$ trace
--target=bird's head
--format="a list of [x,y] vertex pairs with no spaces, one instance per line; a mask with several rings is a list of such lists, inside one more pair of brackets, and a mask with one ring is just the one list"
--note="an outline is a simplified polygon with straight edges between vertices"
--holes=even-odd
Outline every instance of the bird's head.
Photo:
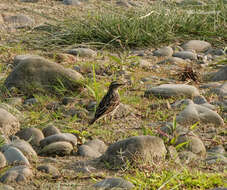
[[115,81],[111,82],[111,83],[109,87],[109,90],[114,90],[119,89],[117,88],[121,86],[125,84],[123,83],[118,81]]

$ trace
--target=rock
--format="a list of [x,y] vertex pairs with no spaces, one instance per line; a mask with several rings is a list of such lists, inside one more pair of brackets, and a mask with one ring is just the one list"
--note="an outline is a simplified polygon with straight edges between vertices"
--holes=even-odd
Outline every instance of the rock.
[[193,102],[196,104],[198,104],[212,110],[216,110],[216,107],[215,106],[210,104],[211,103],[208,103],[204,96],[199,95],[201,96],[196,96],[193,98]]
[[67,69],[60,65],[49,61],[41,57],[37,56],[32,56],[32,55],[21,59],[13,71],[9,74],[4,83],[7,88],[10,89],[13,87],[19,88],[21,91],[30,93],[36,91],[40,90],[45,89],[52,91],[55,91],[54,85],[55,86],[60,84],[63,85],[66,89],[74,91],[82,86],[81,80],[83,79],[83,76],[77,72],[71,69]]
[[162,139],[158,137],[150,136],[133,136],[135,137],[128,138],[117,142],[109,146],[107,150],[103,155],[101,159],[102,161],[107,162],[111,165],[117,166],[121,166],[122,167],[127,161],[131,162],[135,162],[137,158],[142,159],[144,163],[145,162],[149,161],[156,158],[160,158],[159,159],[164,157],[166,153],[166,149]]
[[59,133],[61,134],[57,134],[49,136],[40,141],[40,146],[43,147],[55,142],[62,141],[68,142],[72,144],[74,146],[78,145],[77,144],[77,137],[74,135],[70,133]]
[[58,141],[60,142],[56,142],[49,144],[42,149],[40,153],[42,155],[57,155],[62,156],[71,154],[72,150],[73,152],[73,147],[71,143],[63,141]]
[[182,84],[165,84],[155,87],[152,88],[145,91],[145,97],[148,97],[152,95],[159,97],[165,98],[176,97],[184,96],[189,97],[198,96],[199,94],[199,92],[197,88],[193,86]]
[[23,99],[20,97],[15,97],[11,98],[7,98],[7,103],[11,106],[18,106],[22,105]]
[[59,129],[56,127],[51,125],[46,127],[42,130],[42,131],[45,137],[52,136],[50,135],[60,134],[61,133]]
[[173,146],[169,146],[168,148],[168,152],[170,156],[171,160],[172,160],[176,163],[181,163],[179,158],[178,153],[175,147]]
[[220,81],[227,80],[227,66],[226,66],[222,68],[211,77],[211,81]]
[[205,160],[207,164],[213,164],[217,163],[225,165],[227,164],[227,160],[226,156],[222,155],[224,154],[214,153],[208,152],[206,160]]
[[49,164],[45,165],[41,165],[37,167],[37,170],[44,172],[48,174],[52,174],[50,175],[54,177],[55,176],[59,176],[60,173],[59,172],[57,168]]
[[173,49],[171,47],[167,46],[166,46],[164,47],[163,47],[157,50],[153,51],[153,55],[156,56],[161,56],[161,57],[165,56],[169,57],[172,56],[173,52]]
[[225,149],[222,145],[218,145],[214,147],[213,147],[208,150],[208,152],[215,153],[224,154],[225,153]]
[[107,147],[103,141],[97,139],[93,139],[95,140],[92,140],[79,147],[78,151],[81,156],[88,157],[97,158],[99,157],[106,151]]
[[187,135],[188,134],[184,135],[181,135],[177,138],[176,145],[183,144],[181,143],[189,142],[183,147],[186,147],[187,150],[190,151],[195,154],[201,158],[205,158],[206,156],[206,149],[203,143],[200,138],[194,135],[195,134],[191,134]]
[[63,4],[68,5],[75,5],[73,6],[77,5],[81,5],[81,2],[78,0],[63,0]]
[[26,141],[19,139],[15,140],[14,139],[10,145],[17,148],[28,158],[32,160],[37,158],[37,154],[30,144]]
[[178,154],[180,159],[182,160],[180,161],[184,163],[187,164],[191,162],[200,160],[199,156],[198,156],[190,151],[181,151],[183,152],[179,152],[179,154]]
[[75,102],[75,98],[73,97],[64,97],[62,100],[62,104],[64,105],[68,105]]
[[187,124],[191,124],[191,125],[199,121],[200,121],[203,123],[211,123],[217,126],[222,126],[224,125],[224,121],[223,120],[219,115],[219,114],[203,106],[195,104],[191,101],[190,101],[189,105],[182,111],[177,115],[176,119],[178,123]]
[[2,168],[6,166],[6,161],[5,157],[1,151],[0,154],[0,168]]
[[20,124],[16,117],[15,117],[10,113],[9,112],[2,108],[0,108],[0,133],[5,135],[8,136],[9,136],[17,132],[20,128]]
[[40,0],[20,0],[21,2],[25,2],[34,3],[38,2]]
[[66,53],[71,54],[76,56],[85,57],[94,57],[98,54],[96,52],[91,49],[87,48],[78,48],[74,49],[71,49],[66,51]]
[[24,105],[32,105],[38,103],[38,100],[35,98],[29,98],[24,101]]
[[38,146],[40,145],[40,141],[45,138],[44,137],[44,136],[42,132],[42,131],[36,128],[27,128],[25,129],[24,129],[16,133],[15,135],[19,137],[19,138],[24,140],[26,141],[30,140],[28,141],[30,142],[32,146]]
[[224,82],[224,83],[216,88],[212,88],[211,91],[212,93],[216,93],[218,95],[222,97],[226,97],[227,95],[227,82]]
[[143,68],[144,69],[148,69],[152,67],[152,65],[149,61],[141,59],[139,61],[139,67]]
[[34,21],[29,17],[25,15],[20,14],[14,15],[8,15],[2,14],[4,22],[6,23],[15,25],[16,27],[20,27],[19,28],[33,25]]
[[14,188],[8,185],[4,184],[0,184],[0,190],[14,190]]
[[24,119],[23,114],[18,110],[14,107],[9,105],[10,104],[1,103],[0,105],[0,109],[1,108],[9,112],[13,115],[20,121]]
[[9,163],[7,164],[12,164],[16,163],[30,165],[28,160],[27,159],[20,150],[15,147],[9,146],[3,153],[5,157],[7,162]]
[[183,64],[187,62],[183,59],[178,57],[169,57],[169,58],[159,62],[156,64],[165,64],[169,63],[174,64]]
[[82,173],[92,173],[96,172],[97,169],[89,165],[84,165],[86,166],[77,167],[75,170],[75,172]]
[[210,49],[211,45],[211,44],[205,41],[197,40],[191,40],[187,42],[182,45],[182,47],[185,51],[189,51],[193,50],[197,52],[204,52],[208,50],[209,47]]
[[174,57],[178,57],[183,59],[196,60],[197,59],[197,55],[194,53],[190,51],[182,51],[178,52],[173,53],[172,57],[173,56]]
[[126,190],[133,189],[134,187],[134,185],[132,183],[121,178],[109,178],[105,179],[93,185],[93,187],[96,189],[107,190],[114,189],[112,190],[117,189],[122,189]]
[[16,166],[12,168],[11,168],[8,170],[6,172],[2,177],[1,175],[0,182],[5,183],[14,182],[18,182],[25,181],[33,175],[31,170],[26,166]]

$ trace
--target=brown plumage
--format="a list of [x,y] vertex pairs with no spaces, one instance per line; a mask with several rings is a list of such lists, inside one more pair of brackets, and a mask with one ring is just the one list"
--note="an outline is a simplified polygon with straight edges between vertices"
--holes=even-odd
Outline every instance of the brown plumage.
[[90,125],[94,123],[96,120],[100,119],[105,116],[110,114],[116,110],[120,102],[120,97],[118,92],[118,88],[124,84],[114,81],[110,84],[107,94],[103,97],[96,110],[95,116],[94,117],[89,123]]

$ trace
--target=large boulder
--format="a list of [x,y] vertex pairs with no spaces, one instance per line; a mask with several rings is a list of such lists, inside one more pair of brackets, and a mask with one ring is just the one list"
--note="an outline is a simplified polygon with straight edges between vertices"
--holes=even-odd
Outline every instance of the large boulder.
[[55,91],[57,87],[62,86],[60,87],[64,88],[71,90],[75,90],[82,86],[81,80],[83,79],[83,76],[79,73],[71,69],[64,68],[64,67],[58,64],[49,61],[39,56],[27,55],[25,56],[21,56],[17,61],[17,65],[14,69],[5,80],[5,86],[9,89],[15,87],[25,92],[39,91],[45,89]]
[[199,52],[203,52],[207,50],[211,47],[211,44],[209,42],[198,40],[191,40],[187,42],[182,45],[182,48],[186,51],[195,50],[193,51]]
[[132,163],[135,162],[139,161],[148,162],[154,159],[159,159],[164,158],[164,157],[166,153],[167,152],[163,141],[161,138],[153,136],[135,136],[117,142],[109,146],[107,150],[103,155],[101,158],[101,161],[107,162],[111,165],[118,167],[120,166],[120,167],[127,163],[128,161]]

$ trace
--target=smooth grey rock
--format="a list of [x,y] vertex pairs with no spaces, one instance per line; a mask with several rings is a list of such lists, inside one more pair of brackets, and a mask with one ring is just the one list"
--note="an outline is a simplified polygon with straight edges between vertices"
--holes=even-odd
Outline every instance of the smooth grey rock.
[[165,56],[169,57],[172,56],[173,52],[173,49],[171,47],[167,46],[160,48],[157,50],[153,51],[153,55],[156,56]]
[[211,81],[220,81],[227,80],[227,66],[226,66],[222,68],[211,77]]
[[201,95],[200,96],[196,96],[193,98],[193,102],[196,104],[198,104],[212,110],[216,110],[216,106],[212,105],[206,101],[205,97]]
[[178,57],[169,57],[169,58],[159,62],[156,64],[169,64],[167,63],[174,64],[184,64],[188,62],[184,61],[186,60]]
[[22,2],[35,3],[39,1],[40,0],[19,0]]
[[56,63],[51,62],[41,57],[35,56],[29,56],[19,61],[19,62],[12,72],[8,76],[3,84],[9,89],[15,87],[19,89],[24,92],[28,92],[30,93],[35,91],[49,90],[52,92],[55,92],[55,88],[52,86],[59,85],[60,80],[65,88],[69,90],[77,90],[84,85],[82,85],[81,80],[83,80],[83,76],[79,73],[73,70],[68,68],[64,68],[64,67]]
[[24,100],[20,97],[13,97],[11,98],[7,98],[7,100],[6,100],[9,105],[12,106],[18,106],[22,105],[23,101]]
[[0,190],[14,190],[14,188],[8,185],[4,184],[0,184]]
[[53,176],[58,176],[60,174],[57,168],[49,164],[45,165],[41,165],[37,167],[37,170],[50,174]]
[[61,134],[57,134],[49,136],[40,141],[40,146],[43,147],[55,142],[62,141],[68,142],[72,144],[74,146],[78,145],[77,144],[77,137],[74,135],[70,133],[59,133]]
[[30,165],[29,162],[22,152],[17,148],[16,147],[8,146],[10,147],[3,152],[3,153],[5,157],[7,162],[9,163],[7,164],[12,164],[17,163]]
[[73,152],[73,147],[71,143],[64,141],[58,141],[60,142],[56,142],[49,144],[42,149],[40,153],[42,155],[57,155],[62,156],[71,154],[72,150]]
[[5,174],[0,178],[0,182],[4,183],[17,182],[25,181],[33,175],[31,170],[26,166],[22,165],[24,166],[16,166],[7,170]]
[[200,160],[200,157],[190,151],[181,151],[183,152],[179,152],[179,154],[178,154],[180,159],[182,160],[180,161],[186,164],[190,163],[191,162]]
[[76,56],[85,57],[94,57],[98,54],[93,50],[88,48],[77,48],[75,49],[71,49],[66,51],[66,53],[71,54]]
[[0,108],[1,108],[7,111],[17,118],[19,121],[22,121],[24,118],[23,114],[17,109],[14,107],[8,104],[4,103],[0,103]]
[[20,131],[15,134],[17,136],[21,139],[26,140],[24,141],[29,141],[29,143],[33,146],[38,146],[40,145],[40,141],[45,138],[44,137],[44,136],[42,132],[42,131],[36,128],[28,128],[24,129]]
[[162,84],[164,85],[157,86],[145,91],[145,96],[148,97],[152,95],[159,97],[166,98],[174,97],[178,97],[182,96],[191,97],[200,95],[200,94],[197,88],[193,86],[181,84]]
[[209,47],[210,49],[211,45],[209,42],[198,40],[191,40],[187,42],[182,45],[182,47],[185,51],[189,51],[193,50],[197,52],[205,52]]
[[56,127],[51,125],[46,127],[42,130],[42,131],[45,137],[52,136],[50,135],[60,134],[61,133],[59,129]]
[[107,147],[103,141],[97,139],[93,139],[95,140],[92,140],[79,147],[78,151],[80,155],[86,157],[97,158],[99,157],[106,151]]
[[205,160],[207,164],[212,164],[217,163],[225,165],[227,164],[227,159],[223,154],[215,153],[208,152],[206,160]]
[[187,150],[192,152],[201,158],[205,158],[206,156],[206,149],[204,144],[200,138],[192,134],[187,135],[187,134],[185,135],[181,135],[177,138],[176,145],[183,144],[181,143],[188,142],[188,144],[184,146]]
[[3,17],[4,22],[6,23],[15,25],[17,27],[24,27],[33,25],[34,21],[29,17],[25,15],[19,14],[15,15],[12,15],[14,16],[8,15],[2,15]]
[[173,53],[172,57],[173,56],[174,57],[178,57],[183,59],[196,60],[197,59],[197,55],[194,53],[190,51],[182,51],[178,52]]
[[128,138],[117,142],[109,146],[107,150],[103,155],[101,159],[101,161],[107,162],[111,165],[116,166],[121,166],[122,168],[127,161],[132,162],[137,161],[134,159],[138,158],[143,160],[143,162],[147,162],[153,159],[154,158],[158,158],[160,159],[164,157],[166,153],[166,149],[163,141],[161,138],[153,136],[133,136],[135,137]]
[[4,168],[2,167],[6,166],[6,160],[4,155],[1,151],[0,153],[0,168]]
[[25,105],[31,105],[39,103],[37,102],[39,101],[35,98],[28,98],[30,99],[26,99],[24,102]]
[[223,154],[225,153],[225,149],[222,145],[218,145],[213,147],[209,149],[208,148],[208,152],[216,153]]
[[220,115],[214,111],[211,110],[203,106],[195,104],[191,101],[189,105],[182,111],[177,115],[176,119],[178,123],[187,124],[191,124],[191,125],[199,121],[200,121],[203,123],[211,123],[217,126],[223,126],[224,124],[224,122]]
[[212,88],[211,91],[211,92],[215,93],[220,96],[222,97],[226,97],[227,95],[227,82],[224,82],[224,83],[216,88]]
[[106,179],[105,179],[93,185],[94,188],[96,189],[107,190],[122,189],[126,190],[133,189],[134,187],[134,185],[132,183],[121,178],[108,178]]
[[26,157],[32,160],[37,158],[37,154],[30,144],[26,141],[19,139],[15,140],[14,139],[10,145],[15,147],[19,149]]
[[17,55],[14,57],[13,64],[14,67],[18,65],[22,60],[22,63],[24,59],[25,60],[29,58],[34,58],[34,57],[38,58],[41,56],[35,55],[26,54],[24,55]]
[[72,5],[76,6],[81,5],[81,2],[78,0],[63,0],[63,4],[68,5]]
[[15,117],[10,113],[4,109],[2,108],[0,108],[0,133],[5,135],[8,136],[9,136],[17,132],[20,128],[20,124],[17,118]]

